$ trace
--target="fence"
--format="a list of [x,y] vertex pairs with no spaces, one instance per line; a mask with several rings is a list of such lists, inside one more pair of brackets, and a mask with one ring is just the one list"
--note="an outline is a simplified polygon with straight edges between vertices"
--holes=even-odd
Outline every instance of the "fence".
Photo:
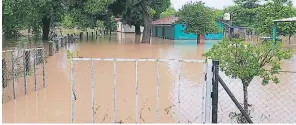
[[3,51],[2,53],[3,57],[2,58],[2,92],[2,103],[3,103],[11,99],[15,99],[19,95],[27,94],[31,91],[35,91],[39,89],[46,86],[45,77],[45,72],[44,49],[42,48],[34,48],[32,49],[13,50]]
[[213,66],[213,70],[215,77],[213,77],[213,91],[212,122],[217,123],[282,123],[296,123],[296,111],[295,106],[296,102],[296,94],[295,90],[296,86],[296,73],[295,60],[287,61],[283,66],[284,69],[288,69],[291,71],[280,71],[280,74],[277,76],[281,82],[277,84],[273,83],[269,83],[268,85],[262,85],[262,78],[254,78],[251,82],[247,89],[248,101],[248,112],[245,112],[244,108],[243,99],[244,97],[243,92],[243,86],[240,80],[230,78],[226,76],[223,72],[219,71],[219,66]]
[[187,123],[200,123],[205,122],[205,114],[210,115],[205,112],[205,87],[206,79],[205,75],[206,63],[204,60],[200,60],[148,59],[124,59],[76,58],[72,58],[71,63],[71,88],[72,92],[71,115],[71,122],[80,123],[87,122],[126,123],[150,123],[159,122],[166,123],[170,122]]

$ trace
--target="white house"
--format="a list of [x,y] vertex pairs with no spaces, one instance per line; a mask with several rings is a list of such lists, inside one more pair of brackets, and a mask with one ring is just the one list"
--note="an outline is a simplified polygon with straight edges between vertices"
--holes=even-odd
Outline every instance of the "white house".
[[[135,33],[135,26],[130,26],[127,24],[125,24],[120,21],[120,18],[116,18],[117,24],[117,32],[130,33]],[[141,26],[140,29],[141,32],[143,32],[144,27]]]

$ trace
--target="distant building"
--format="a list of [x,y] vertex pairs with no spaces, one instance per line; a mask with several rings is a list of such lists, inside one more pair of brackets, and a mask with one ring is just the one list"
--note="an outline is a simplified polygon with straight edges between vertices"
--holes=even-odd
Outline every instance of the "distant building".
[[[174,40],[194,40],[198,38],[195,33],[190,33],[188,34],[184,32],[184,30],[186,27],[187,26],[183,26],[182,23],[176,22],[179,21],[179,18],[174,16],[170,16],[168,17],[159,19],[152,22],[153,27],[152,28],[152,35],[153,37],[157,37],[169,39]],[[210,40],[222,40],[224,34],[222,30],[220,33],[212,33],[203,35],[201,39]],[[222,22],[218,21],[216,21],[216,24],[218,28],[224,29],[224,25]]]
[[[130,33],[135,33],[135,26],[130,26],[127,24],[125,24],[119,20],[122,20],[120,18],[116,18],[117,24],[117,32]],[[144,28],[144,27],[141,26],[140,29],[142,33]]]

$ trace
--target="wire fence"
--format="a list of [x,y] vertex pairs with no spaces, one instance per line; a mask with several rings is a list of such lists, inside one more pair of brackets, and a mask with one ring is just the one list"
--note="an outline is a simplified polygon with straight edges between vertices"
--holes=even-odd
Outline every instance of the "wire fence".
[[[282,71],[276,76],[280,79],[280,83],[276,84],[272,82],[266,85],[262,85],[262,78],[257,77],[253,79],[248,88],[248,102],[250,117],[254,123],[295,123],[296,121],[296,74],[296,60],[292,59],[284,62],[282,66]],[[242,122],[242,114],[240,111],[231,99],[220,83],[218,87],[219,98],[218,105],[218,123],[238,123]],[[243,86],[240,80],[234,79],[227,77],[222,71],[219,74],[229,89],[238,101],[243,107]]]
[[2,103],[6,102],[12,99],[16,99],[18,97],[16,96],[27,94],[32,91],[35,91],[46,86],[45,79],[45,67],[44,49],[42,48],[32,48],[34,49],[30,49],[12,50],[2,51],[2,91]]
[[72,58],[71,66],[72,72],[71,70],[72,107],[71,111],[72,117],[72,122],[79,123],[91,122],[96,123],[202,123],[203,119],[203,87],[205,84],[205,64],[204,60],[169,60],[147,59],[100,59],[96,58],[92,59],[82,58]]

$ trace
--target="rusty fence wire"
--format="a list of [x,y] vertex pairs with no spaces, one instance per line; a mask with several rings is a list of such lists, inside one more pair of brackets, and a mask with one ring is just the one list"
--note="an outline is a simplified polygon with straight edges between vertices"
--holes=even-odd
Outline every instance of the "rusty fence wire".
[[[276,84],[271,82],[266,85],[262,85],[262,78],[257,77],[253,79],[248,88],[248,96],[250,115],[251,118],[254,123],[296,123],[296,76],[296,61],[295,57],[291,60],[285,61],[282,66],[283,67],[278,76],[280,83]],[[219,82],[218,91],[218,123],[241,123],[241,113]],[[240,80],[234,79],[227,77],[222,71],[219,74],[232,93],[241,105],[243,107],[243,88],[242,84]]]
[[30,92],[35,91],[46,86],[45,79],[45,63],[44,48],[32,48],[34,49],[30,49],[10,50],[2,51],[2,99],[2,103],[4,103],[12,99],[16,99],[18,97],[16,96],[24,95],[28,94]]
[[71,89],[72,93],[71,114],[71,122],[76,123],[83,123],[87,122],[98,123],[202,123],[204,119],[203,101],[204,97],[203,91],[205,83],[206,62],[202,60],[146,59],[120,59],[112,58],[108,59],[92,58],[72,58],[71,63]]

